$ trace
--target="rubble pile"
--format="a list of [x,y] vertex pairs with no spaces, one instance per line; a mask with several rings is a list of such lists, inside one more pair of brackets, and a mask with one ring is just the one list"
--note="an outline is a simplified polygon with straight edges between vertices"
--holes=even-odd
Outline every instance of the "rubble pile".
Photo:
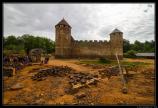
[[13,75],[13,69],[9,68],[3,68],[3,76],[5,76],[12,77]]
[[73,90],[74,89],[78,89],[82,87],[84,87],[91,84],[96,85],[98,80],[97,77],[98,79],[98,75],[93,75],[88,73],[84,73],[80,72],[81,73],[74,73],[70,75],[69,76],[70,79],[69,82]]
[[143,70],[141,71],[141,75],[142,73],[144,77],[148,79],[155,79],[156,78],[154,73],[155,71],[155,70],[151,68],[147,68],[149,69]]
[[60,76],[68,74],[66,73],[71,73],[69,72],[73,70],[73,69],[69,67],[65,66],[52,66],[54,67],[39,70],[38,73],[31,77],[32,80],[40,81],[44,80],[47,76]]
[[117,76],[119,74],[119,70],[118,66],[113,66],[115,67],[112,67],[102,70],[99,71],[99,73],[101,76],[105,76],[109,78],[112,76]]
[[75,72],[73,69],[66,66],[54,66],[49,68],[43,69],[41,69],[37,72],[39,73],[34,74],[31,78],[32,80],[41,81],[46,79],[48,75],[49,76],[57,76],[62,77],[67,76],[69,80],[68,81],[70,85],[70,87],[64,91],[69,94],[69,93],[73,93],[72,94],[77,92],[80,88],[85,87],[91,85],[97,85],[98,79],[98,75],[96,74],[92,74],[84,72]]

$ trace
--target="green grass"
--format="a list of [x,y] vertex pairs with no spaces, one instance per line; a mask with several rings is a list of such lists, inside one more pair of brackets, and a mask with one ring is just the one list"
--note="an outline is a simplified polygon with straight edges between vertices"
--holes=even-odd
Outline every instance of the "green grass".
[[120,63],[123,65],[125,65],[129,67],[142,66],[150,65],[152,63],[139,62],[132,62],[124,61]]
[[79,62],[82,64],[93,64],[104,65],[115,64],[118,63],[114,61],[110,61],[108,60],[109,61],[100,60],[83,60]]
[[[90,64],[103,65],[118,65],[117,61],[105,60],[83,60],[79,62],[82,64]],[[124,61],[120,61],[121,65],[125,65],[130,67],[141,66],[150,65],[150,63],[140,62],[132,62]]]
[[102,64],[97,61],[87,61],[89,60],[85,61],[83,60],[79,62],[82,64]]

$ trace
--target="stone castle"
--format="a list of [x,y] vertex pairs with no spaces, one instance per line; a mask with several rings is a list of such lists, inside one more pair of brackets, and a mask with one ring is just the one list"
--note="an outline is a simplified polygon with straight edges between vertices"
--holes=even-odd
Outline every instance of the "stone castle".
[[110,34],[110,39],[109,41],[103,40],[105,41],[96,41],[98,40],[91,41],[93,40],[86,41],[88,40],[82,41],[74,40],[74,39],[71,34],[71,26],[64,20],[66,19],[62,19],[56,26],[55,24],[55,34],[56,32],[55,41],[56,42],[55,49],[55,57],[58,58],[103,58],[116,59],[115,53],[116,55],[116,52],[120,60],[121,59],[123,58],[123,32],[119,31],[121,30],[116,29],[111,33]]

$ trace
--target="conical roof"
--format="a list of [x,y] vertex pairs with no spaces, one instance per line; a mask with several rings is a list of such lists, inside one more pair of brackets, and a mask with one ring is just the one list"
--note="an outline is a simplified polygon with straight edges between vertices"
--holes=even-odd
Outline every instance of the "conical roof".
[[116,28],[117,29],[114,29],[111,33],[111,34],[114,33],[124,33],[122,32]]
[[55,26],[60,25],[66,25],[70,27],[71,27],[64,18]]

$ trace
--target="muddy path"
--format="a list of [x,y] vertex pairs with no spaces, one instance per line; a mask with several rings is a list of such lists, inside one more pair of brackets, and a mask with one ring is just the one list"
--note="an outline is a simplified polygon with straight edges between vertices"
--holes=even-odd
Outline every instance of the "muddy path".
[[92,68],[88,68],[81,65],[76,64],[76,62],[80,62],[77,60],[63,60],[59,59],[55,59],[50,61],[49,60],[48,65],[53,65],[60,66],[61,65],[68,66],[78,71],[92,71]]

